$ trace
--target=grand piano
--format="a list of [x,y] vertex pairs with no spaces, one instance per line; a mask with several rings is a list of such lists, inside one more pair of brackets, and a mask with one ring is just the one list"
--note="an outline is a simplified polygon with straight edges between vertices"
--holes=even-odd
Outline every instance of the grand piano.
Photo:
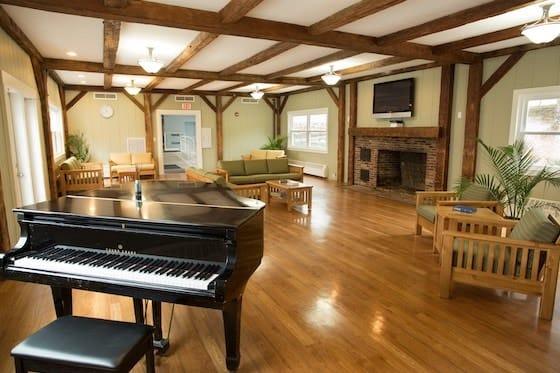
[[242,297],[247,281],[260,264],[263,253],[263,202],[239,197],[227,188],[209,184],[175,181],[141,181],[141,195],[133,183],[118,187],[102,189],[19,208],[14,210],[21,229],[21,236],[15,247],[0,258],[2,276],[8,279],[50,285],[57,317],[72,314],[72,288],[132,297],[137,322],[144,323],[144,302],[152,300],[155,345],[162,353],[169,347],[168,341],[163,338],[161,323],[161,302],[217,309],[222,311],[225,336],[227,369],[236,370],[240,362],[240,330]]

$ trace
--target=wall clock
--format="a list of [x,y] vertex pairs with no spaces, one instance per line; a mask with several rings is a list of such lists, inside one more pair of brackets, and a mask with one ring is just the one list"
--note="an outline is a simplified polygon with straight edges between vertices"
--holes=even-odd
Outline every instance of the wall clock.
[[112,117],[114,113],[114,111],[112,107],[108,105],[103,105],[100,109],[100,114],[104,119],[108,119]]

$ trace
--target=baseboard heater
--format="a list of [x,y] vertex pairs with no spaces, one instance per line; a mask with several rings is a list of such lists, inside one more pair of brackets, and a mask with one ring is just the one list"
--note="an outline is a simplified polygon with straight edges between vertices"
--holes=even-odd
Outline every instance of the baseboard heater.
[[327,165],[317,163],[301,161],[299,160],[289,160],[289,163],[304,167],[304,174],[316,176],[324,178],[328,177],[327,169]]

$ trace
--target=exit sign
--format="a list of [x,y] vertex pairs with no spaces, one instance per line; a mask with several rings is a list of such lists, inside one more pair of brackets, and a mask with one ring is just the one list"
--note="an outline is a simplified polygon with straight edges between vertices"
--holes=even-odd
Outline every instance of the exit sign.
[[192,106],[192,104],[190,103],[182,103],[181,106],[182,110],[191,110]]

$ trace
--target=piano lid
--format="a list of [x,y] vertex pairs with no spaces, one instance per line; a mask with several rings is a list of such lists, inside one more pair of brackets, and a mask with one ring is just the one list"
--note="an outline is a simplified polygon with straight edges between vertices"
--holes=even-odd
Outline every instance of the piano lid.
[[180,181],[142,181],[142,203],[138,204],[134,199],[134,182],[121,186],[94,190],[64,197],[54,200],[14,209],[17,212],[98,218],[123,220],[146,221],[194,226],[237,227],[254,215],[265,206],[263,202],[237,196],[229,188],[211,184]]

